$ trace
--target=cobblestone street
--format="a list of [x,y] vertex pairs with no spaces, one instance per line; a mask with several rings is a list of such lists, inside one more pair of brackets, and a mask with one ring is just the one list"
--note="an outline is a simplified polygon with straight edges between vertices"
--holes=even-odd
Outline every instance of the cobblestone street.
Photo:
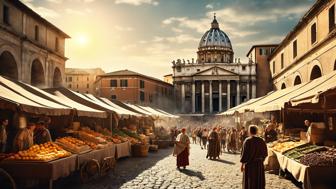
[[[118,161],[115,172],[103,178],[98,179],[90,183],[83,185],[61,187],[64,188],[93,189],[109,189],[124,188],[122,189],[152,188],[156,189],[163,188],[213,188],[217,189],[222,188],[241,188],[242,176],[240,171],[239,156],[225,153],[221,155],[221,160],[215,161],[205,159],[206,151],[200,149],[199,145],[191,145],[191,152],[190,161],[191,165],[186,170],[178,171],[175,166],[175,157],[171,156],[172,148],[161,150],[157,153],[150,153],[149,157],[145,158],[128,158]],[[298,189],[291,181],[284,179],[280,179],[279,176],[272,174],[266,174],[267,189]]]

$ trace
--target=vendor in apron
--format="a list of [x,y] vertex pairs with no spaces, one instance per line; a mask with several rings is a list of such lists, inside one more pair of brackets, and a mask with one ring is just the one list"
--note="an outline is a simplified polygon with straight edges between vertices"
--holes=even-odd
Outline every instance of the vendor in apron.
[[14,139],[14,146],[13,146],[15,151],[20,151],[29,149],[34,144],[33,140],[34,136],[34,131],[36,127],[36,124],[34,123],[28,123],[26,128],[24,128],[19,131],[18,132]]
[[34,143],[37,144],[41,144],[52,141],[51,136],[46,124],[43,120],[41,120],[37,123],[36,128],[34,131]]

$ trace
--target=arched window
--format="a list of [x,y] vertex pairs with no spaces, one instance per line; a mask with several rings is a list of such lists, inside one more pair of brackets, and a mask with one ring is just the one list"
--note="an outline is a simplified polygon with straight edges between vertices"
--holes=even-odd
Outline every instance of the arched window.
[[285,89],[286,88],[286,84],[284,82],[281,86],[281,89]]
[[302,82],[300,76],[296,76],[295,80],[294,81],[294,86],[297,85],[301,84]]
[[35,59],[32,64],[31,69],[31,83],[32,85],[40,87],[44,87],[45,83],[45,81],[44,70],[41,62],[37,59]]
[[62,85],[62,81],[61,70],[60,72],[59,68],[55,68],[53,78],[53,87],[61,87]]
[[0,75],[17,80],[18,78],[18,70],[16,62],[13,56],[10,52],[6,51],[4,51],[0,56]]
[[313,80],[322,76],[322,73],[320,68],[318,67],[320,66],[315,65],[312,70],[311,72],[310,79],[311,80]]

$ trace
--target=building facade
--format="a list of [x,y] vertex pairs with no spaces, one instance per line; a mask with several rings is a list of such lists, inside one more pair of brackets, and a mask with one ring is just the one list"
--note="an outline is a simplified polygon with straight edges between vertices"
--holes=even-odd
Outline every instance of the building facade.
[[258,45],[253,45],[247,54],[247,56],[250,60],[256,64],[256,72],[257,76],[256,81],[257,92],[256,93],[256,97],[260,97],[265,95],[273,89],[272,84],[272,78],[268,59],[278,45],[279,44],[262,44]]
[[170,84],[173,84],[173,74],[168,74],[164,76],[164,81]]
[[96,94],[96,87],[95,83],[97,78],[97,76],[105,74],[105,73],[101,68],[87,69],[71,68],[67,68],[65,69],[66,81],[66,85],[65,85],[68,89],[76,91],[81,93],[85,93]]
[[99,76],[96,82],[97,86],[97,95],[113,100],[118,100],[124,102],[136,104],[153,106],[160,107],[166,109],[170,109],[175,108],[172,106],[174,97],[173,90],[173,85],[152,77],[147,76],[139,73],[127,70],[122,70],[118,71],[112,72]]
[[0,0],[0,75],[25,82],[42,88],[62,86],[64,84],[65,76],[65,63],[67,59],[64,55],[65,41],[69,36],[52,24],[40,16],[18,0]]
[[269,58],[270,68],[272,75],[272,82],[275,89],[282,89],[303,83],[314,79],[331,72],[336,69],[336,31],[335,22],[336,18],[335,13],[335,0],[317,0],[310,10],[305,14],[294,28],[284,39],[275,50],[273,54]]
[[251,61],[247,63],[241,63],[240,59],[234,58],[234,52],[229,38],[226,33],[221,30],[215,16],[211,24],[211,27],[202,37],[199,44],[197,53],[198,57],[195,63],[194,58],[190,61],[181,60],[179,59],[172,62],[174,85],[177,105],[182,113],[211,113],[224,111],[237,105],[249,99],[256,97],[256,65]]

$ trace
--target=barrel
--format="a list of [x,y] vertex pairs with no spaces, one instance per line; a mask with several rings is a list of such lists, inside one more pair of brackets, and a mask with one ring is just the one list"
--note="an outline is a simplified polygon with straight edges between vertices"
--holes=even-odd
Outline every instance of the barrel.
[[149,146],[148,144],[136,144],[131,146],[132,156],[135,157],[146,157],[148,156]]

